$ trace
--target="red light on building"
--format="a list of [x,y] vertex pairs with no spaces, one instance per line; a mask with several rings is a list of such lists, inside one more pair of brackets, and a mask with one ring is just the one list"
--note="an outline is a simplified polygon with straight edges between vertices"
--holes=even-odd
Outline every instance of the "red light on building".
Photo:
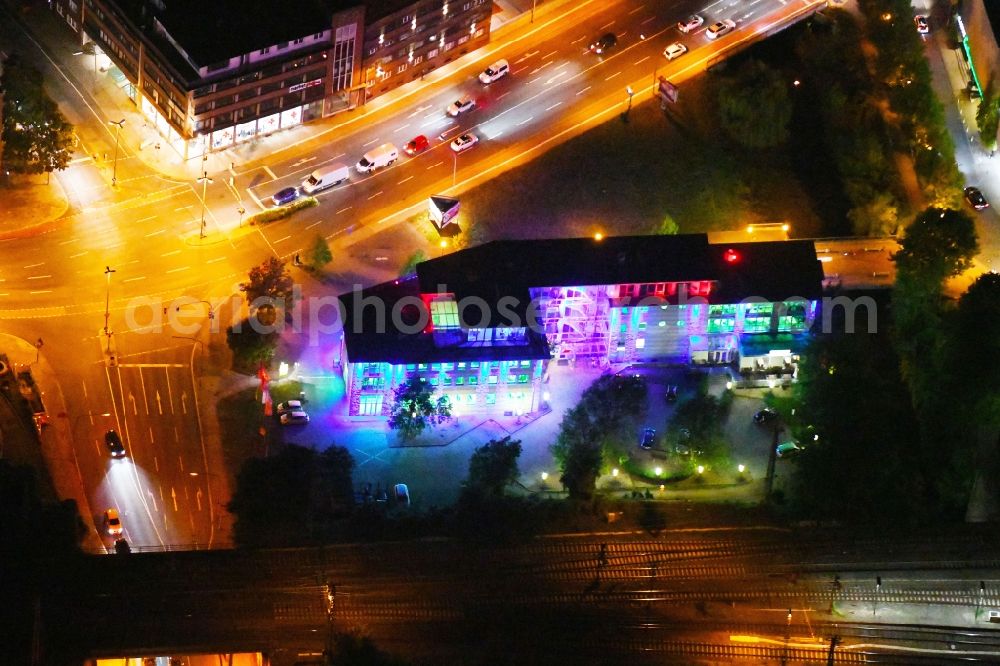
[[726,250],[724,254],[724,258],[726,262],[731,264],[740,261],[741,255],[735,250],[730,248]]

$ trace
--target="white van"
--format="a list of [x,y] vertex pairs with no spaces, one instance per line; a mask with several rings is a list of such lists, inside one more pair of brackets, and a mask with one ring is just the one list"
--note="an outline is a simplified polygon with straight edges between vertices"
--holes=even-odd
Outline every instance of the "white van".
[[357,170],[362,173],[367,173],[379,168],[385,167],[391,165],[398,157],[398,149],[391,143],[386,143],[364,154],[362,158],[356,165]]
[[504,58],[491,65],[483,72],[479,75],[479,80],[484,84],[488,84],[493,82],[506,75],[509,70],[509,64]]
[[306,179],[302,183],[301,189],[305,194],[310,195],[338,184],[347,180],[349,176],[349,168],[341,164],[333,164],[328,166],[322,167],[316,170]]

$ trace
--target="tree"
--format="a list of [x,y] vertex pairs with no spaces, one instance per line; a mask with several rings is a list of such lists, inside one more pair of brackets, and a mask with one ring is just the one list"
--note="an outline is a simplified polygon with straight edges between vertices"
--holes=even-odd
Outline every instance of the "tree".
[[257,331],[249,320],[245,320],[238,325],[227,327],[226,336],[227,345],[234,354],[233,365],[236,370],[251,374],[261,365],[267,365],[273,357],[279,337],[277,331],[263,332]]
[[739,69],[735,76],[722,78],[718,91],[718,105],[722,127],[735,141],[749,148],[767,148],[782,144],[788,137],[788,126],[792,116],[792,104],[788,91],[788,87],[781,73],[759,60],[750,60]]
[[248,281],[240,284],[240,289],[244,294],[251,311],[257,310],[259,319],[273,321],[275,310],[280,307],[286,312],[290,311],[293,303],[293,290],[294,282],[287,270],[285,262],[275,257],[270,257],[260,265],[252,268],[248,274]]
[[679,226],[672,216],[667,213],[659,223],[654,225],[651,233],[655,235],[675,235],[679,233]]
[[351,474],[355,463],[349,452],[344,447],[332,446],[322,453],[292,444],[282,448],[278,454],[265,458],[252,458],[244,462],[237,476],[237,487],[227,508],[236,517],[234,536],[240,546],[287,546],[325,541],[335,534],[338,521],[348,514],[353,505],[353,486]]
[[327,242],[322,236],[317,234],[307,256],[308,266],[315,271],[319,271],[332,261],[332,254],[329,246]]
[[906,229],[905,235],[900,243],[901,249],[892,256],[899,273],[939,289],[943,281],[959,274],[970,267],[974,256],[980,251],[973,220],[963,211],[931,207],[924,211]]
[[23,61],[15,54],[5,61],[0,86],[4,100],[2,112],[3,122],[1,136],[3,142],[2,162],[5,170],[26,174],[50,173],[54,170],[64,170],[68,165],[73,144],[73,127],[65,119],[54,102],[46,94],[42,86],[42,76],[38,70]]
[[997,134],[1000,123],[1000,103],[991,81],[978,105],[976,118],[981,140],[984,147],[992,151],[997,148]]
[[433,399],[434,388],[417,374],[412,374],[405,382],[395,389],[394,400],[388,423],[390,428],[397,431],[404,441],[412,440],[423,432],[427,427],[437,425],[451,418],[451,404],[446,395]]
[[502,495],[505,487],[516,480],[518,476],[518,466],[517,461],[522,451],[520,440],[513,440],[508,436],[498,440],[491,440],[480,447],[476,448],[470,459],[467,485],[471,488],[477,489],[494,496]]
[[426,254],[422,249],[418,249],[409,257],[403,266],[400,271],[400,275],[405,276],[415,273],[417,264],[421,263],[427,260]]

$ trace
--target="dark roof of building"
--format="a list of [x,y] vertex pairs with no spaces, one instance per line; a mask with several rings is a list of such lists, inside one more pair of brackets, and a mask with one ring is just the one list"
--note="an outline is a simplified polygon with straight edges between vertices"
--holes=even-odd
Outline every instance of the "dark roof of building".
[[366,5],[366,23],[371,24],[376,21],[380,20],[406,8],[411,5],[416,4],[416,0],[366,0],[360,3]]
[[1000,42],[1000,5],[997,3],[988,1],[983,3],[987,17],[993,32],[994,37],[999,44]]
[[[600,240],[585,238],[495,241],[419,264],[417,268],[421,291],[425,293],[452,292],[458,298],[477,297],[494,304],[505,296],[527,300],[530,287],[600,285],[701,280],[719,281],[717,289],[709,300],[713,302],[734,303],[751,296],[776,301],[796,295],[811,299],[820,297],[823,276],[813,243],[806,241],[789,241],[710,245],[705,234],[679,235],[606,237]],[[729,249],[736,251],[739,260],[728,262],[725,257]]]
[[343,307],[345,339],[349,361],[354,362],[387,362],[395,364],[504,360],[546,359],[551,356],[544,335],[528,330],[528,344],[515,346],[441,347],[435,344],[435,333],[422,331],[421,315],[428,316],[421,298],[417,279],[411,278],[383,283],[363,290],[350,292],[340,297]]
[[333,13],[364,3],[357,0],[298,0],[292,4],[284,0],[161,0],[154,2],[147,0],[110,0],[117,4],[136,25],[143,29],[147,36],[153,37],[151,19],[155,16],[177,43],[200,66],[206,66],[271,45],[320,32],[331,27]]

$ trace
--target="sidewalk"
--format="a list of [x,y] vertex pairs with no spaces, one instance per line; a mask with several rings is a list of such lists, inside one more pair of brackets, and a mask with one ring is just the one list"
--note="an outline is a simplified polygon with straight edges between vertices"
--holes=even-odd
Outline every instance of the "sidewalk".
[[12,175],[6,184],[0,185],[0,241],[37,235],[53,228],[70,207],[57,173],[53,175],[47,184],[45,175]]
[[28,366],[38,387],[49,418],[48,425],[42,428],[40,438],[40,447],[47,469],[37,471],[41,475],[48,474],[59,500],[71,499],[76,501],[81,518],[88,528],[81,547],[88,552],[106,552],[104,544],[88,517],[94,515],[90,507],[74,449],[71,429],[72,423],[68,415],[61,387],[54,371],[42,353],[26,340],[5,334],[0,334],[0,348],[8,357],[15,369],[19,366]]

